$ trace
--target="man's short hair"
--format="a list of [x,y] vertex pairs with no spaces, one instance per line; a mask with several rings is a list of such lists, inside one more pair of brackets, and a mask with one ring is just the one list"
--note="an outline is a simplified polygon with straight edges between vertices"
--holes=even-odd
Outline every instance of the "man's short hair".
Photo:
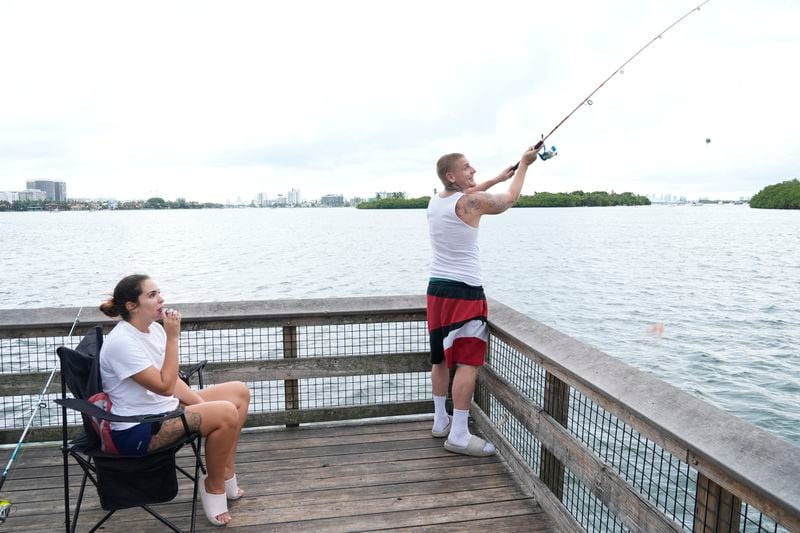
[[437,162],[437,174],[441,181],[446,184],[445,177],[448,172],[452,171],[454,166],[457,161],[464,157],[464,155],[460,153],[451,153],[441,156]]

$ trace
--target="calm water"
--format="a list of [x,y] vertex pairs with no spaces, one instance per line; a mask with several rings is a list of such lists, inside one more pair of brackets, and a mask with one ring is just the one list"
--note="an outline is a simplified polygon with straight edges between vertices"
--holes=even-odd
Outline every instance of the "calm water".
[[[629,208],[518,209],[484,220],[481,235],[484,284],[491,297],[604,351],[800,445],[800,212],[754,210],[745,206],[653,207]],[[145,272],[156,278],[169,303],[189,302],[424,293],[430,252],[424,210],[362,211],[351,209],[238,209],[234,210],[25,213],[0,213],[0,308],[97,305],[126,273]],[[649,332],[656,323],[664,323],[663,337]]]

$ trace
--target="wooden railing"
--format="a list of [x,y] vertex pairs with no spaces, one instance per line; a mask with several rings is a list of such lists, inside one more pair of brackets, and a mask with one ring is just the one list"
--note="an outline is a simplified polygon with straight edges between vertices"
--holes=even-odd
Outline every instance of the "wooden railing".
[[[580,342],[547,327],[493,300],[490,304],[490,347],[487,365],[482,369],[472,415],[483,432],[496,443],[521,485],[529,490],[564,530],[705,531],[800,531],[800,450],[778,438]],[[252,388],[253,400],[248,426],[293,425],[314,422],[431,412],[428,353],[424,296],[218,303],[175,305],[184,313],[180,355],[186,366],[207,358],[206,380],[210,383],[242,379]],[[76,344],[87,329],[98,323],[109,329],[114,323],[92,309],[82,309],[74,336],[65,338],[78,312],[78,308],[0,311],[0,387],[6,428],[0,429],[1,442],[15,442],[25,422],[24,416],[56,364],[55,346]],[[61,435],[56,423],[58,412],[48,405],[32,433],[35,440],[55,440]],[[57,376],[49,394],[60,393]]]

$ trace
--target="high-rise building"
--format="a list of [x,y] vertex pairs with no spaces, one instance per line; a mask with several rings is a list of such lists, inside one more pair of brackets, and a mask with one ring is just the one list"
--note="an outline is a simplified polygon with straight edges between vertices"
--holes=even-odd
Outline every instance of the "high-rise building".
[[41,201],[46,200],[46,193],[39,189],[26,189],[26,190],[18,192],[18,200],[23,202],[30,201]]
[[343,195],[328,194],[321,197],[320,202],[321,205],[329,207],[340,207],[344,206],[344,200]]
[[292,188],[288,194],[288,205],[297,205],[301,203],[301,199],[300,190]]
[[0,191],[0,201],[4,201],[10,203],[18,201],[18,197],[19,193],[14,191]]
[[26,185],[27,189],[37,189],[43,191],[45,194],[45,200],[52,201],[60,201],[62,202],[67,200],[66,187],[66,183],[61,181],[39,180],[27,180]]

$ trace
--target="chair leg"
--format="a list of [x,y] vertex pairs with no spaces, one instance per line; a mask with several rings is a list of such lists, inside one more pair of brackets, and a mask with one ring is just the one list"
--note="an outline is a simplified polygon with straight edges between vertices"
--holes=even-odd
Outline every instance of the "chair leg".
[[158,520],[165,525],[177,533],[184,533],[176,525],[166,518],[152,510],[148,505],[141,505],[140,507],[149,513]]
[[[72,523],[67,522],[68,532],[75,533],[77,529],[77,524],[82,503],[86,490],[87,480],[92,482],[96,487],[97,482],[91,474],[93,468],[91,459],[88,461],[75,452],[68,452],[76,461],[83,471],[83,475],[80,486],[78,495],[76,501],[76,506],[72,518]],[[65,504],[68,497],[68,477],[65,480]],[[98,525],[102,523],[109,518],[113,512],[112,510]],[[65,513],[69,513],[68,507]]]
[[89,533],[93,533],[103,525],[103,524],[116,512],[112,510],[107,513],[89,532]]
[[65,521],[65,529],[66,533],[70,533],[70,524],[71,516],[70,518],[69,487],[69,464],[68,451],[65,444],[62,448],[63,462],[63,471],[64,499]]
[[190,532],[194,533],[196,524],[198,492],[198,483],[202,482],[199,473],[203,465],[199,455],[195,455],[195,465],[194,478],[192,502],[192,508],[191,519]]
[[88,472],[84,471],[84,474],[81,483],[76,503],[76,507],[72,519],[72,525],[70,533],[75,533],[77,527],[77,523],[83,499],[85,492],[86,483],[89,476]]

